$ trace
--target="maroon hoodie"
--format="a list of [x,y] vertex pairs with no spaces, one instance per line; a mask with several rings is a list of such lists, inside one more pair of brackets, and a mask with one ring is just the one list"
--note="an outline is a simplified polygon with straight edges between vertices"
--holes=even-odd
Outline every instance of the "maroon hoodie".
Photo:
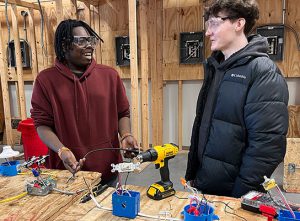
[[[117,72],[113,69],[103,65],[97,65],[94,59],[91,64],[80,78],[76,76],[63,64],[56,60],[54,67],[44,70],[39,74],[35,82],[31,102],[32,104],[31,115],[37,128],[42,125],[51,127],[62,143],[67,147],[72,150],[77,160],[81,158],[89,151],[98,148],[108,148],[110,147],[119,148],[118,131],[118,120],[123,117],[129,117],[129,105],[123,84]],[[102,180],[109,180],[112,176],[111,171],[111,164],[120,162],[121,156],[119,151],[99,151],[88,155],[82,170],[102,172]],[[64,165],[56,153],[50,150],[50,158],[49,167],[56,169],[65,169]]]

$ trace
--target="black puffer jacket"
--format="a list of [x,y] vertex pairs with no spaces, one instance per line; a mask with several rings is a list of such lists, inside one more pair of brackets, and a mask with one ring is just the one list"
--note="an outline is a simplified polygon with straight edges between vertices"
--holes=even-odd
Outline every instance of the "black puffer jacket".
[[206,193],[239,197],[251,190],[259,190],[263,181],[264,174],[269,177],[284,157],[286,149],[286,135],[288,127],[288,113],[287,109],[288,99],[288,91],[286,82],[277,66],[268,58],[266,38],[256,35],[249,37],[249,44],[244,48],[234,54],[222,63],[217,62],[223,55],[219,52],[214,53],[207,61],[205,65],[205,78],[198,98],[196,114],[192,134],[186,174],[186,179],[195,181],[194,186]]

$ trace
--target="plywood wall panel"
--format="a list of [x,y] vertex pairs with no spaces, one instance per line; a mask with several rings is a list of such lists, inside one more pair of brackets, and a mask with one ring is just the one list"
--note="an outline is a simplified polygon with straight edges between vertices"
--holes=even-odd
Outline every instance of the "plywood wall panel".
[[[178,6],[185,6],[184,1],[178,1],[176,5],[175,3],[170,1],[167,5],[163,5],[169,8],[163,8],[163,22],[164,26],[163,41],[163,80],[194,80],[203,78],[203,69],[201,68],[202,64],[189,65],[179,64],[179,56],[180,34],[182,32],[195,32],[202,31],[203,27],[202,12],[202,4],[194,2],[194,6],[182,7]],[[170,7],[172,4],[173,8]]]
[[179,32],[191,32],[202,31],[203,27],[202,26],[202,7],[199,5],[200,6],[183,7],[179,8]]
[[179,10],[178,8],[168,8],[163,10],[163,40],[174,40],[178,39],[178,32],[179,28],[178,24]]
[[163,3],[163,7],[164,9],[169,8],[178,7],[195,6],[202,4],[202,1],[204,0],[164,0]]
[[260,18],[257,24],[259,25],[264,24],[273,23],[282,23],[282,0],[257,0],[258,4],[259,4],[260,14]]
[[290,105],[289,107],[288,105],[289,119],[289,127],[287,137],[292,138],[300,138],[300,105]]
[[298,35],[298,43],[299,45],[297,45],[297,39],[295,35],[296,34],[291,31],[292,30],[286,29],[286,37],[284,55],[285,55],[284,64],[284,71],[288,77],[300,77],[300,38],[299,40],[300,30],[300,7],[297,5],[296,0],[288,0],[286,6],[287,11],[286,16],[286,24],[293,28],[294,30]]
[[179,41],[177,40],[164,40],[162,44],[163,44],[163,62],[164,64],[168,64],[173,63],[174,65],[177,64],[178,66],[179,58],[179,50],[178,52],[179,45]]
[[100,31],[111,31],[124,30],[128,30],[128,1],[122,0],[123,1],[117,0],[101,0],[99,9],[100,15],[101,24],[100,27]]
[[[300,178],[300,138],[288,138],[287,141],[287,149],[286,154],[284,160],[284,172],[283,183],[283,187],[286,192],[300,193],[300,184],[299,186]],[[291,171],[291,168],[295,168],[293,169]]]

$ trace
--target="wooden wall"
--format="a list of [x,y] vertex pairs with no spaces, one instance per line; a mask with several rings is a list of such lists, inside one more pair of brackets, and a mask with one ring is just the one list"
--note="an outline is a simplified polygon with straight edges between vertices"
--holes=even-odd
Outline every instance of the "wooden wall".
[[[147,78],[151,79],[151,87],[152,144],[161,144],[163,135],[163,86],[168,81],[178,81],[178,120],[178,136],[180,145],[182,137],[182,98],[182,86],[185,80],[203,80],[203,64],[185,65],[179,64],[179,37],[181,32],[192,32],[203,31],[203,9],[207,1],[199,0],[140,0],[137,8],[138,34],[139,77],[142,69],[147,71]],[[34,15],[38,61],[38,70],[51,66],[55,58],[53,43],[55,28],[60,20],[68,18],[77,18],[82,19],[91,25],[100,35],[104,41],[97,49],[95,55],[98,62],[115,68],[123,79],[130,79],[130,67],[120,67],[116,65],[115,46],[115,37],[129,35],[129,25],[128,0],[100,0],[96,1],[56,0],[55,1],[42,3],[45,11],[45,32],[44,37],[47,54],[42,52],[40,42],[40,18],[38,10],[34,10]],[[284,45],[284,61],[276,62],[286,77],[300,77],[300,52],[297,48],[296,37],[290,29],[286,29]],[[282,0],[257,0],[260,6],[260,17],[257,26],[277,23],[282,23],[283,7]],[[299,34],[300,30],[299,0],[286,0],[285,24],[291,27]],[[140,37],[147,31],[147,56],[141,59],[141,42],[146,43]],[[0,6],[0,20],[3,30],[7,32],[4,15],[4,6]],[[18,19],[20,37],[23,38],[23,21],[20,15]],[[24,70],[24,80],[32,80],[31,70]],[[205,57],[210,56],[209,43],[206,39],[205,44]],[[13,69],[8,74],[8,79],[12,81],[17,80]],[[142,14],[148,17],[144,22],[139,16],[142,4],[145,9]],[[1,36],[6,41],[7,35]],[[148,108],[148,102],[144,103]],[[146,46],[142,46],[144,51]]]

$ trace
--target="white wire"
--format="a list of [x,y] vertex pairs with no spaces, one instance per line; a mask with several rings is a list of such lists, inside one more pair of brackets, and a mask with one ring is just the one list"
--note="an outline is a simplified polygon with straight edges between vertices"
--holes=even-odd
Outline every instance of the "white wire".
[[90,194],[91,199],[93,200],[97,208],[109,211],[112,211],[112,209],[107,207],[101,206],[97,201],[93,195],[94,194]]
[[149,218],[160,220],[164,220],[177,221],[182,221],[182,219],[169,217],[163,217],[163,218],[159,216],[155,216],[142,213],[138,213],[138,216]]
[[[160,216],[155,216],[142,213],[138,213],[137,215],[143,217],[155,219],[159,220],[163,220],[178,221],[182,221],[182,219],[175,218],[169,217],[165,217],[161,218]],[[108,211],[112,211],[112,209],[107,207],[102,206],[100,205],[92,194],[90,194],[91,198],[95,204],[97,208],[102,209]]]

